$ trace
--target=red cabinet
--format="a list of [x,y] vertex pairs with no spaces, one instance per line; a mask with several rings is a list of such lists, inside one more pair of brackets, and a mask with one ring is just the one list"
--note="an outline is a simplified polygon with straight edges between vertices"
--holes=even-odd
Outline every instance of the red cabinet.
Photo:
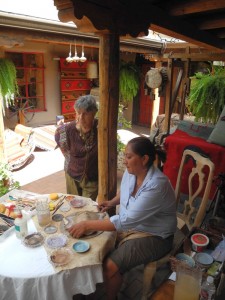
[[87,62],[83,63],[77,62],[68,63],[64,58],[61,58],[60,61],[61,85],[61,112],[64,117],[65,121],[69,121],[74,120],[75,116],[74,107],[75,102],[80,96],[85,95],[90,93],[91,85],[91,80],[87,79],[86,76]]

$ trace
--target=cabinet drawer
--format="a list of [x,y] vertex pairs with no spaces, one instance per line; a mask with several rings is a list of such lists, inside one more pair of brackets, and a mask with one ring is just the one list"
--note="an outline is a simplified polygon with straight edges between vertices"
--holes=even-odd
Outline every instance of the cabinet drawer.
[[68,79],[66,80],[71,79],[69,80],[78,79],[86,79],[87,73],[86,75],[86,70],[74,71],[69,70],[65,70],[61,72],[61,79]]
[[61,95],[62,101],[75,100],[81,96],[89,94],[89,90],[82,90],[84,91],[80,90],[80,91],[78,90],[76,91],[63,91]]
[[74,111],[74,105],[75,101],[63,101],[62,104],[62,114],[72,113],[76,113]]
[[77,79],[79,80],[61,80],[61,89],[65,91],[66,90],[90,90],[91,88],[91,81],[89,80],[81,80]]
[[65,58],[60,58],[60,65],[61,69],[85,69],[87,66],[87,61],[82,63],[83,62],[76,62],[68,63]]

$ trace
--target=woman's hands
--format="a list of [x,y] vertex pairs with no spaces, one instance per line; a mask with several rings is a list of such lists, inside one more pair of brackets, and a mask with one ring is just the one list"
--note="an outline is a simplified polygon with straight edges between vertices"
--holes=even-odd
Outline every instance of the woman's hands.
[[104,201],[99,205],[98,206],[98,207],[100,211],[101,212],[105,212],[109,210],[111,208],[115,206],[111,204],[110,201]]
[[120,202],[120,192],[118,192],[116,196],[111,200],[104,201],[100,204],[98,206],[100,210],[100,212],[104,212],[108,210],[113,207],[117,207],[115,206],[118,205]]
[[77,238],[79,238],[84,235],[87,230],[86,221],[82,221],[74,225],[69,228],[68,227],[68,231],[72,237]]

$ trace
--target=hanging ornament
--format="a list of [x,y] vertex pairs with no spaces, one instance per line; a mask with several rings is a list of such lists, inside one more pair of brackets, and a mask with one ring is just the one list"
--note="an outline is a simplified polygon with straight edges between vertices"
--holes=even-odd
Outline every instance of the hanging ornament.
[[96,61],[90,60],[92,61],[88,61],[87,64],[87,78],[92,79],[98,78],[98,65]]
[[69,55],[66,59],[67,62],[70,63],[74,60],[73,59],[71,56],[71,43],[70,45],[70,50]]
[[74,49],[75,53],[74,51],[74,56],[72,57],[72,61],[75,62],[79,62],[80,60],[80,58],[77,54],[76,41],[75,39],[75,45]]
[[82,54],[80,58],[80,62],[84,63],[87,59],[84,55],[84,45],[82,41]]

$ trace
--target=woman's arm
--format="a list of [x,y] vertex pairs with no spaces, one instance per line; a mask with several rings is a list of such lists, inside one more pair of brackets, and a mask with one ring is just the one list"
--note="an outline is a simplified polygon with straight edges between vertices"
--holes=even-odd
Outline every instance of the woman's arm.
[[68,229],[68,231],[74,238],[78,238],[84,235],[86,233],[84,232],[93,231],[115,231],[116,229],[112,222],[108,219],[104,220],[89,220],[80,222],[74,225]]
[[120,204],[120,191],[119,191],[116,196],[112,199],[107,201],[103,201],[99,206],[101,212],[104,212],[108,210],[112,207],[116,207],[115,206]]

